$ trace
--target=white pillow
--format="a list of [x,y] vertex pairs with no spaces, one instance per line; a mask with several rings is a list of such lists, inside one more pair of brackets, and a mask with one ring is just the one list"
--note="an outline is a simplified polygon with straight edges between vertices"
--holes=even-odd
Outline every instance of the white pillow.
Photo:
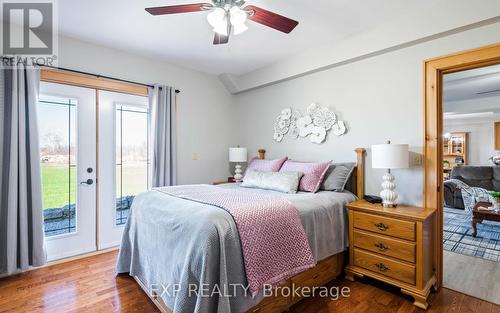
[[296,193],[299,185],[300,180],[304,173],[298,172],[261,172],[252,170],[248,170],[241,185],[243,187],[254,188],[258,188],[277,191],[285,193]]

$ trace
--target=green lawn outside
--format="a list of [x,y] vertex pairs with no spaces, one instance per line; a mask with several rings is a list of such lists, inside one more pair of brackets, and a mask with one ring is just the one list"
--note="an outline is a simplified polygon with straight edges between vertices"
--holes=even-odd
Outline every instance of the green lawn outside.
[[[76,199],[76,168],[72,166],[69,170],[67,166],[41,164],[42,174],[43,198],[43,208],[57,208],[62,207],[70,203],[75,203]],[[123,165],[123,196],[131,195],[135,195],[147,189],[146,178],[147,173],[144,165],[137,165]],[[119,178],[120,172],[117,167],[117,175]],[[117,191],[117,197],[121,196]],[[69,171],[72,176],[68,177]],[[72,187],[69,191],[68,185]],[[69,195],[70,199],[68,200]]]
[[[70,203],[74,203],[76,200],[76,168],[72,166],[69,170],[67,166],[58,166],[41,164],[42,172],[43,205],[44,208],[57,208],[62,207]],[[71,175],[69,178],[69,171]],[[70,180],[72,184],[69,184]],[[71,187],[69,191],[69,187]]]

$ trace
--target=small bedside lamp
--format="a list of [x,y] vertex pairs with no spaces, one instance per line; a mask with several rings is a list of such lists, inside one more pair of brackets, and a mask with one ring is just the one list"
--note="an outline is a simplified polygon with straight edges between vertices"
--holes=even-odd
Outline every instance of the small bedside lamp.
[[383,177],[383,181],[381,185],[383,190],[381,191],[380,195],[383,201],[383,207],[394,207],[396,206],[395,202],[398,196],[395,190],[396,185],[394,176],[391,173],[390,169],[405,168],[409,168],[409,161],[408,144],[391,144],[389,140],[387,144],[373,145],[372,147],[372,168],[380,168],[388,170]]
[[242,174],[241,165],[238,163],[246,162],[247,160],[247,148],[235,147],[237,148],[229,148],[229,161],[237,163],[235,166],[235,173],[234,178],[236,182],[240,182],[243,177]]

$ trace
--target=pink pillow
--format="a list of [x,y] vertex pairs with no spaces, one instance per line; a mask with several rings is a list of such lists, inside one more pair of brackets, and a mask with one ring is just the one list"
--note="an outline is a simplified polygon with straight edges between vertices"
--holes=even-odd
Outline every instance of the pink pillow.
[[301,172],[305,174],[301,179],[299,185],[299,191],[305,191],[316,193],[320,187],[326,172],[331,164],[331,161],[316,163],[300,162],[296,162],[289,160],[283,164],[279,172]]
[[289,158],[285,157],[279,159],[271,160],[262,160],[255,157],[250,162],[247,167],[247,169],[250,169],[255,171],[264,172],[278,172],[283,164],[283,163]]

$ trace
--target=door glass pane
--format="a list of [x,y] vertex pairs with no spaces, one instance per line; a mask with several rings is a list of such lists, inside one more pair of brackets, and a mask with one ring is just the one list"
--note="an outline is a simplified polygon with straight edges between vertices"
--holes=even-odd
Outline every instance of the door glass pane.
[[149,186],[149,175],[148,118],[148,113],[147,108],[129,105],[116,105],[116,186],[117,190],[116,213],[116,224],[120,225],[125,223],[128,216],[128,213],[135,195],[147,190]]
[[42,181],[44,226],[45,236],[51,236],[76,232],[76,107],[77,101],[73,99],[51,97],[41,95],[39,105],[39,121]]

